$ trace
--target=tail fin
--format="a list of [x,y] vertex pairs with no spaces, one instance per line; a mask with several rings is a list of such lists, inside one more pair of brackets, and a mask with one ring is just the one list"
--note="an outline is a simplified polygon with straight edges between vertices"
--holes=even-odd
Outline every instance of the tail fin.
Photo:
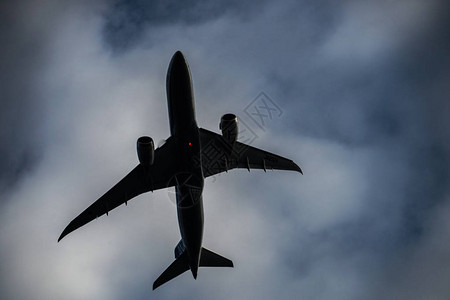
[[202,248],[201,253],[199,266],[202,267],[233,267],[233,262],[230,260],[205,248]]
[[[186,250],[179,255],[180,245],[181,241],[175,249],[175,253],[176,259],[156,280],[153,285],[153,290],[165,283],[180,275],[189,269],[188,255]],[[205,248],[202,248],[200,257],[199,266],[202,267],[233,267],[233,262],[228,259]]]
[[167,282],[183,273],[189,269],[189,266],[188,261],[187,252],[185,251],[160,275],[154,283],[153,286],[153,290],[154,290],[161,285]]

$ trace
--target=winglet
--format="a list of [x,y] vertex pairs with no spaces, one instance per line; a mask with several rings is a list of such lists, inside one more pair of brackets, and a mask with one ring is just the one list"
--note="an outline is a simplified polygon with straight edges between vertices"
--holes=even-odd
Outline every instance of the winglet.
[[298,165],[294,163],[294,164],[296,167],[296,171],[297,171],[301,173],[303,176],[303,171],[302,170]]
[[289,163],[288,171],[289,170],[296,171],[302,174],[303,176],[303,172],[302,170],[294,161],[290,160]]
[[68,234],[74,230],[71,230],[70,227],[69,229],[71,222],[63,231],[58,239],[58,242]]
[[61,242],[60,241],[64,236],[62,233],[61,235],[58,239],[57,242]]

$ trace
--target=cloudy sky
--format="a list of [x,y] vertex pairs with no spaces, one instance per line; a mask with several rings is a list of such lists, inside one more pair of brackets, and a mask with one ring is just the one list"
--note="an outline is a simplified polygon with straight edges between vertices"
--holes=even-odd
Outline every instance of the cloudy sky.
[[[0,5],[0,299],[230,299],[448,299],[450,292],[450,193],[449,176],[450,132],[447,119],[450,115],[450,66],[449,5],[444,1],[399,0],[363,1],[179,1],[46,1],[3,1]],[[141,196],[56,243],[58,236],[69,222],[137,165],[135,142],[140,135],[150,135],[157,142],[169,136],[165,81],[168,63],[175,50],[182,50],[189,62],[194,82],[198,125],[217,132],[220,115],[232,111],[241,119],[241,127],[254,134],[253,145],[291,158],[303,168],[305,176],[290,172],[233,171],[206,180],[204,194],[205,221],[204,246],[234,260],[235,269],[200,269],[197,281],[188,272],[152,292],[152,283],[173,260],[173,249],[180,239],[172,192],[163,190]],[[249,113],[263,91],[280,110],[259,127]]]

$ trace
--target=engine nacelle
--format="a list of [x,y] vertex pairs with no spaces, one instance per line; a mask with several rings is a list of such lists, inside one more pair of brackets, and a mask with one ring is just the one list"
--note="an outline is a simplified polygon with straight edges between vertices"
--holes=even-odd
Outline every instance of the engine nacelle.
[[154,144],[153,139],[147,136],[143,136],[137,139],[137,150],[138,158],[140,163],[145,166],[149,166],[153,164],[154,160]]
[[220,121],[219,128],[222,132],[222,136],[231,144],[235,143],[238,137],[238,120],[236,116],[236,115],[229,113],[222,116]]

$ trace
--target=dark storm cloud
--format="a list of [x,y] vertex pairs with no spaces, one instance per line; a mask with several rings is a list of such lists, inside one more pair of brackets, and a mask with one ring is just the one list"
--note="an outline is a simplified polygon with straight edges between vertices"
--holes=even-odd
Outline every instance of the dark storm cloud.
[[[0,222],[0,292],[2,298],[88,298],[92,299],[135,298],[179,298],[189,294],[196,298],[323,299],[445,299],[449,276],[448,259],[449,164],[450,140],[448,125],[449,108],[448,11],[446,1],[401,1],[351,2],[286,1],[252,5],[221,1],[210,4],[205,1],[171,2],[118,1],[102,3],[100,12],[87,3],[82,10],[50,3],[1,4],[0,34],[5,46],[1,48],[1,138],[0,179],[4,187],[16,181],[15,188],[8,189],[11,201],[2,201]],[[305,176],[290,173],[233,171],[208,181],[205,190],[205,246],[235,260],[235,270],[203,270],[196,282],[186,273],[161,289],[151,293],[151,283],[172,260],[172,250],[179,238],[174,209],[164,191],[143,196],[57,245],[57,236],[70,219],[118,180],[136,161],[133,144],[138,133],[161,135],[168,133],[164,97],[164,76],[170,56],[168,49],[183,49],[191,65],[196,93],[197,116],[202,126],[215,129],[221,112],[232,108],[239,116],[256,94],[265,90],[282,109],[283,115],[259,133],[254,145],[292,158],[304,168]],[[102,46],[122,54],[111,57]]]
[[25,14],[30,7],[26,5],[21,6],[9,1],[3,1],[0,5],[0,36],[1,40],[0,55],[0,91],[1,95],[0,126],[0,139],[2,143],[0,150],[0,193],[7,189],[18,180],[23,173],[33,167],[42,150],[39,136],[40,120],[42,108],[38,101],[38,87],[35,80],[39,74],[39,69],[45,61],[45,47],[48,36],[48,27],[43,24],[36,24],[32,28],[27,25]]
[[[409,36],[403,42],[395,46],[381,63],[374,58],[374,63],[360,62],[356,56],[343,67],[342,61],[328,61],[324,66],[319,60],[312,63],[320,68],[317,73],[310,73],[304,83],[295,80],[292,73],[279,73],[270,78],[282,82],[280,94],[298,103],[298,112],[303,116],[297,119],[291,130],[300,130],[303,134],[334,141],[347,145],[353,152],[369,147],[383,148],[383,160],[369,163],[370,173],[366,179],[370,184],[365,199],[368,209],[356,220],[348,220],[335,229],[326,228],[318,233],[309,234],[312,246],[301,244],[301,252],[314,253],[316,247],[325,242],[331,246],[326,255],[348,260],[355,253],[370,255],[372,260],[392,260],[420,244],[434,219],[437,207],[441,207],[447,199],[449,182],[448,137],[442,138],[448,124],[442,120],[448,117],[448,109],[438,112],[433,107],[445,107],[448,100],[448,89],[442,87],[442,81],[449,83],[448,36],[448,5],[442,2],[433,9],[430,23],[420,24],[415,33],[399,31],[399,39]],[[309,259],[313,255],[305,255],[306,259],[290,259],[286,265],[294,271],[301,270],[308,272],[308,265],[317,262]],[[294,239],[304,240],[305,232],[293,232]],[[289,249],[286,257],[293,257],[296,250]],[[366,264],[366,271],[375,273],[370,264]],[[379,223],[388,223],[384,228],[380,228]]]
[[214,20],[224,15],[231,15],[235,17],[245,18],[259,11],[264,4],[265,0],[255,6],[242,1],[211,1],[201,0],[179,1],[170,0],[170,1],[159,0],[147,1],[142,1],[116,0],[111,6],[104,16],[105,22],[103,29],[103,37],[106,44],[116,52],[122,52],[127,50],[134,46],[141,41],[143,36],[148,30],[151,34],[163,26],[192,26]]

